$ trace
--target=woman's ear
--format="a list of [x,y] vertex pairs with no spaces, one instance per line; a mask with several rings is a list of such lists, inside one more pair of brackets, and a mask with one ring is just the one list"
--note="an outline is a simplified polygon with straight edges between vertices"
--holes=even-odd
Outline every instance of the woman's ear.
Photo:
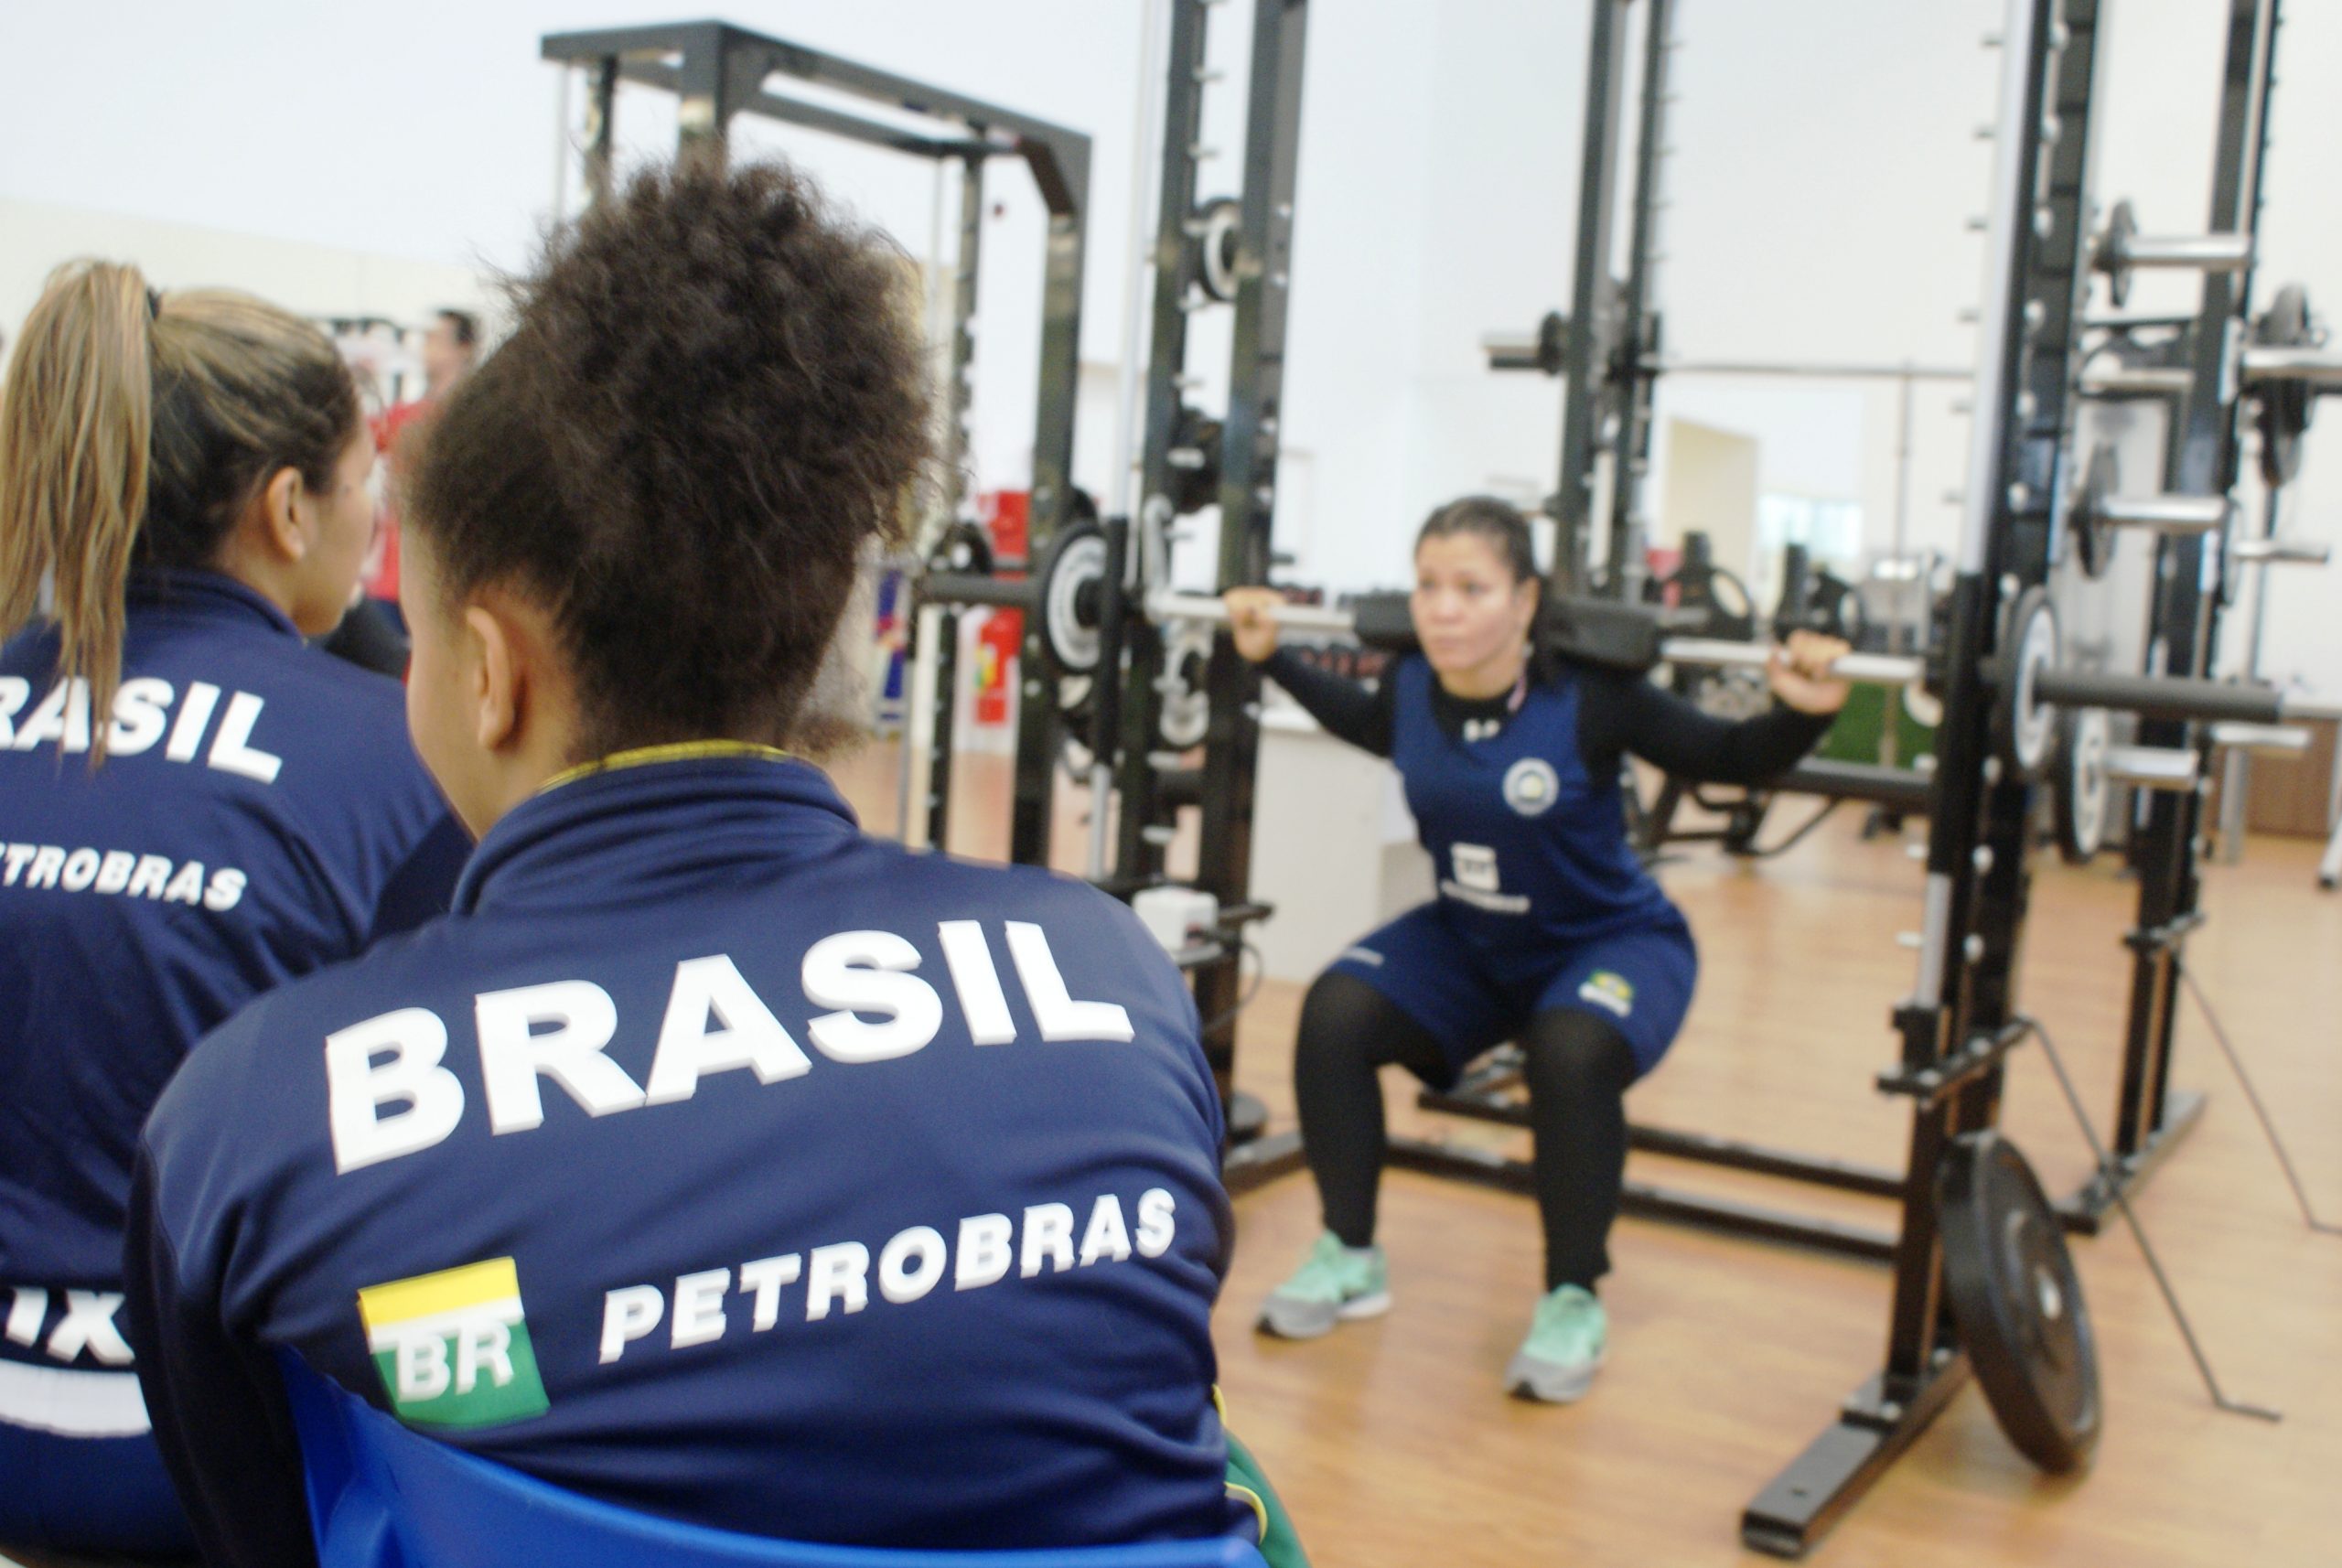
[[469,695],[476,739],[482,749],[492,754],[502,750],[516,738],[523,721],[529,661],[521,646],[524,640],[493,601],[467,605],[463,617],[466,637],[471,643]]
[[311,526],[301,507],[306,485],[298,470],[288,466],[276,470],[268,479],[255,503],[261,514],[261,537],[270,553],[286,564],[296,564],[306,558],[311,545]]

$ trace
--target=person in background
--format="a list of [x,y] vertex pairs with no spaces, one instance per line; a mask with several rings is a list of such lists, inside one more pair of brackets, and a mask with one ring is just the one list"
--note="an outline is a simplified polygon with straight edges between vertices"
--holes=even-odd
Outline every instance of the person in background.
[[388,495],[364,575],[364,596],[378,607],[403,638],[403,622],[400,604],[400,495],[411,466],[410,446],[422,424],[473,368],[478,349],[479,323],[473,312],[443,307],[426,331],[420,356],[425,378],[422,396],[385,410],[372,421],[376,445],[388,467]]
[[0,400],[0,1542],[84,1552],[186,1552],[191,1538],[158,1455],[121,1323],[123,1234],[134,1150],[148,1110],[195,1040],[271,985],[355,955],[371,940],[445,910],[468,843],[403,732],[398,686],[306,648],[348,605],[371,522],[372,444],[349,370],[317,327],[263,301],[224,291],[154,292],[134,266],[83,261],[56,273],[25,323]]

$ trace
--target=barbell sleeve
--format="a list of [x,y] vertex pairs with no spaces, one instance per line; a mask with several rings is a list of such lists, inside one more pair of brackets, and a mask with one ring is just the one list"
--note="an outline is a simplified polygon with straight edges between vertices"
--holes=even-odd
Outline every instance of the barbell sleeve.
[[[1148,618],[1159,623],[1178,621],[1225,626],[1230,618],[1224,602],[1218,597],[1201,595],[1162,593],[1149,596],[1146,606]],[[1355,634],[1357,619],[1351,611],[1326,607],[1281,603],[1274,608],[1277,627],[1296,631]]]
[[2230,509],[2226,496],[2196,496],[2175,495],[2137,496],[2109,495],[2095,499],[2095,519],[2102,525],[2175,534],[2202,534],[2221,528]]
[[2183,722],[2201,721],[2275,724],[2287,715],[2281,694],[2273,689],[2203,679],[2143,675],[2047,668],[2036,672],[2032,688],[2040,702],[2079,709],[2095,707],[2133,714],[2143,718]]
[[2252,384],[2277,381],[2303,382],[2322,390],[2342,389],[2342,356],[2325,349],[2268,346],[2247,348],[2242,354],[2244,380]]
[[2238,541],[2231,545],[2231,554],[2238,563],[2253,565],[2288,564],[2325,565],[2330,561],[2332,546],[2325,542],[2293,539],[2259,538]]
[[919,582],[919,593],[928,603],[1013,608],[1030,611],[1038,607],[1041,584],[1035,578],[1005,578],[973,573],[929,573]]
[[2218,233],[2184,236],[2125,235],[2116,246],[2111,259],[2115,266],[2133,270],[2164,269],[2212,273],[2241,271],[2251,264],[2253,242],[2249,234]]
[[[1661,643],[1661,657],[1666,662],[1714,667],[1763,669],[1770,661],[1773,645],[1734,640],[1674,638]],[[1894,686],[1918,684],[1924,677],[1924,663],[1916,658],[1850,652],[1835,660],[1829,671],[1833,677],[1861,683]]]
[[2107,747],[2101,764],[2109,780],[2155,792],[2186,792],[2194,789],[2201,775],[2201,758],[2196,751],[2187,748],[2144,746],[2120,746]]

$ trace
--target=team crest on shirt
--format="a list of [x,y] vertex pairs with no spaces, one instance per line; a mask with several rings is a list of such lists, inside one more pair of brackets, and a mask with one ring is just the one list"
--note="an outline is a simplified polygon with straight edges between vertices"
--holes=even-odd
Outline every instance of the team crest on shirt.
[[1609,1010],[1623,1018],[1630,1015],[1634,997],[1634,989],[1631,983],[1614,972],[1605,970],[1594,972],[1579,988],[1578,994],[1580,998]]
[[1559,794],[1558,777],[1553,768],[1542,758],[1525,757],[1514,763],[1505,775],[1502,784],[1503,798],[1515,811],[1525,817],[1537,817],[1552,807]]
[[506,1257],[361,1289],[357,1300],[371,1351],[398,1417],[413,1425],[463,1428],[507,1423],[543,1413],[549,1407],[525,1320],[513,1259]]

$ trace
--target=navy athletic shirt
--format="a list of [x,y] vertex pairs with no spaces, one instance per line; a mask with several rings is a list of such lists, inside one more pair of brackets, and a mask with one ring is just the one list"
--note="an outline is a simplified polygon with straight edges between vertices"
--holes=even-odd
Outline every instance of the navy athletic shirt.
[[787,1540],[937,1547],[1053,1546],[1218,1535],[1252,1513],[1226,1493],[1209,1316],[1227,1261],[1231,1217],[1218,1173],[1222,1120],[1187,985],[1126,908],[1087,886],[1028,868],[972,865],[866,837],[822,773],[800,761],[671,746],[616,759],[525,800],[484,836],[446,919],[263,999],[197,1048],[150,1120],[133,1210],[131,1318],[158,1439],[215,1563],[281,1565],[310,1555],[277,1354],[287,1353],[423,1433],[564,1487],[645,1513]]
[[1405,656],[1372,689],[1313,667],[1291,649],[1280,649],[1265,668],[1329,733],[1395,763],[1423,844],[1437,866],[1441,911],[1494,950],[1572,943],[1621,929],[1681,918],[1628,846],[1624,829],[1623,758],[1636,755],[1672,774],[1714,783],[1757,785],[1792,766],[1826,733],[1835,714],[1807,714],[1780,705],[1749,721],[1722,721],[1639,676],[1561,660],[1531,672],[1510,695],[1475,701],[1446,693],[1420,653]]
[[125,1204],[140,1124],[191,1045],[260,992],[359,952],[375,937],[444,912],[469,843],[411,748],[398,685],[306,647],[291,621],[260,596],[224,576],[135,575],[130,585],[122,671],[102,766],[89,768],[93,723],[86,683],[57,681],[54,628],[29,629],[0,649],[0,1286],[10,1292],[0,1345],[0,1420],[27,1390],[63,1388],[52,1373],[77,1372],[64,1416],[16,1411],[20,1423],[70,1433],[139,1431],[128,1351],[115,1326]]

